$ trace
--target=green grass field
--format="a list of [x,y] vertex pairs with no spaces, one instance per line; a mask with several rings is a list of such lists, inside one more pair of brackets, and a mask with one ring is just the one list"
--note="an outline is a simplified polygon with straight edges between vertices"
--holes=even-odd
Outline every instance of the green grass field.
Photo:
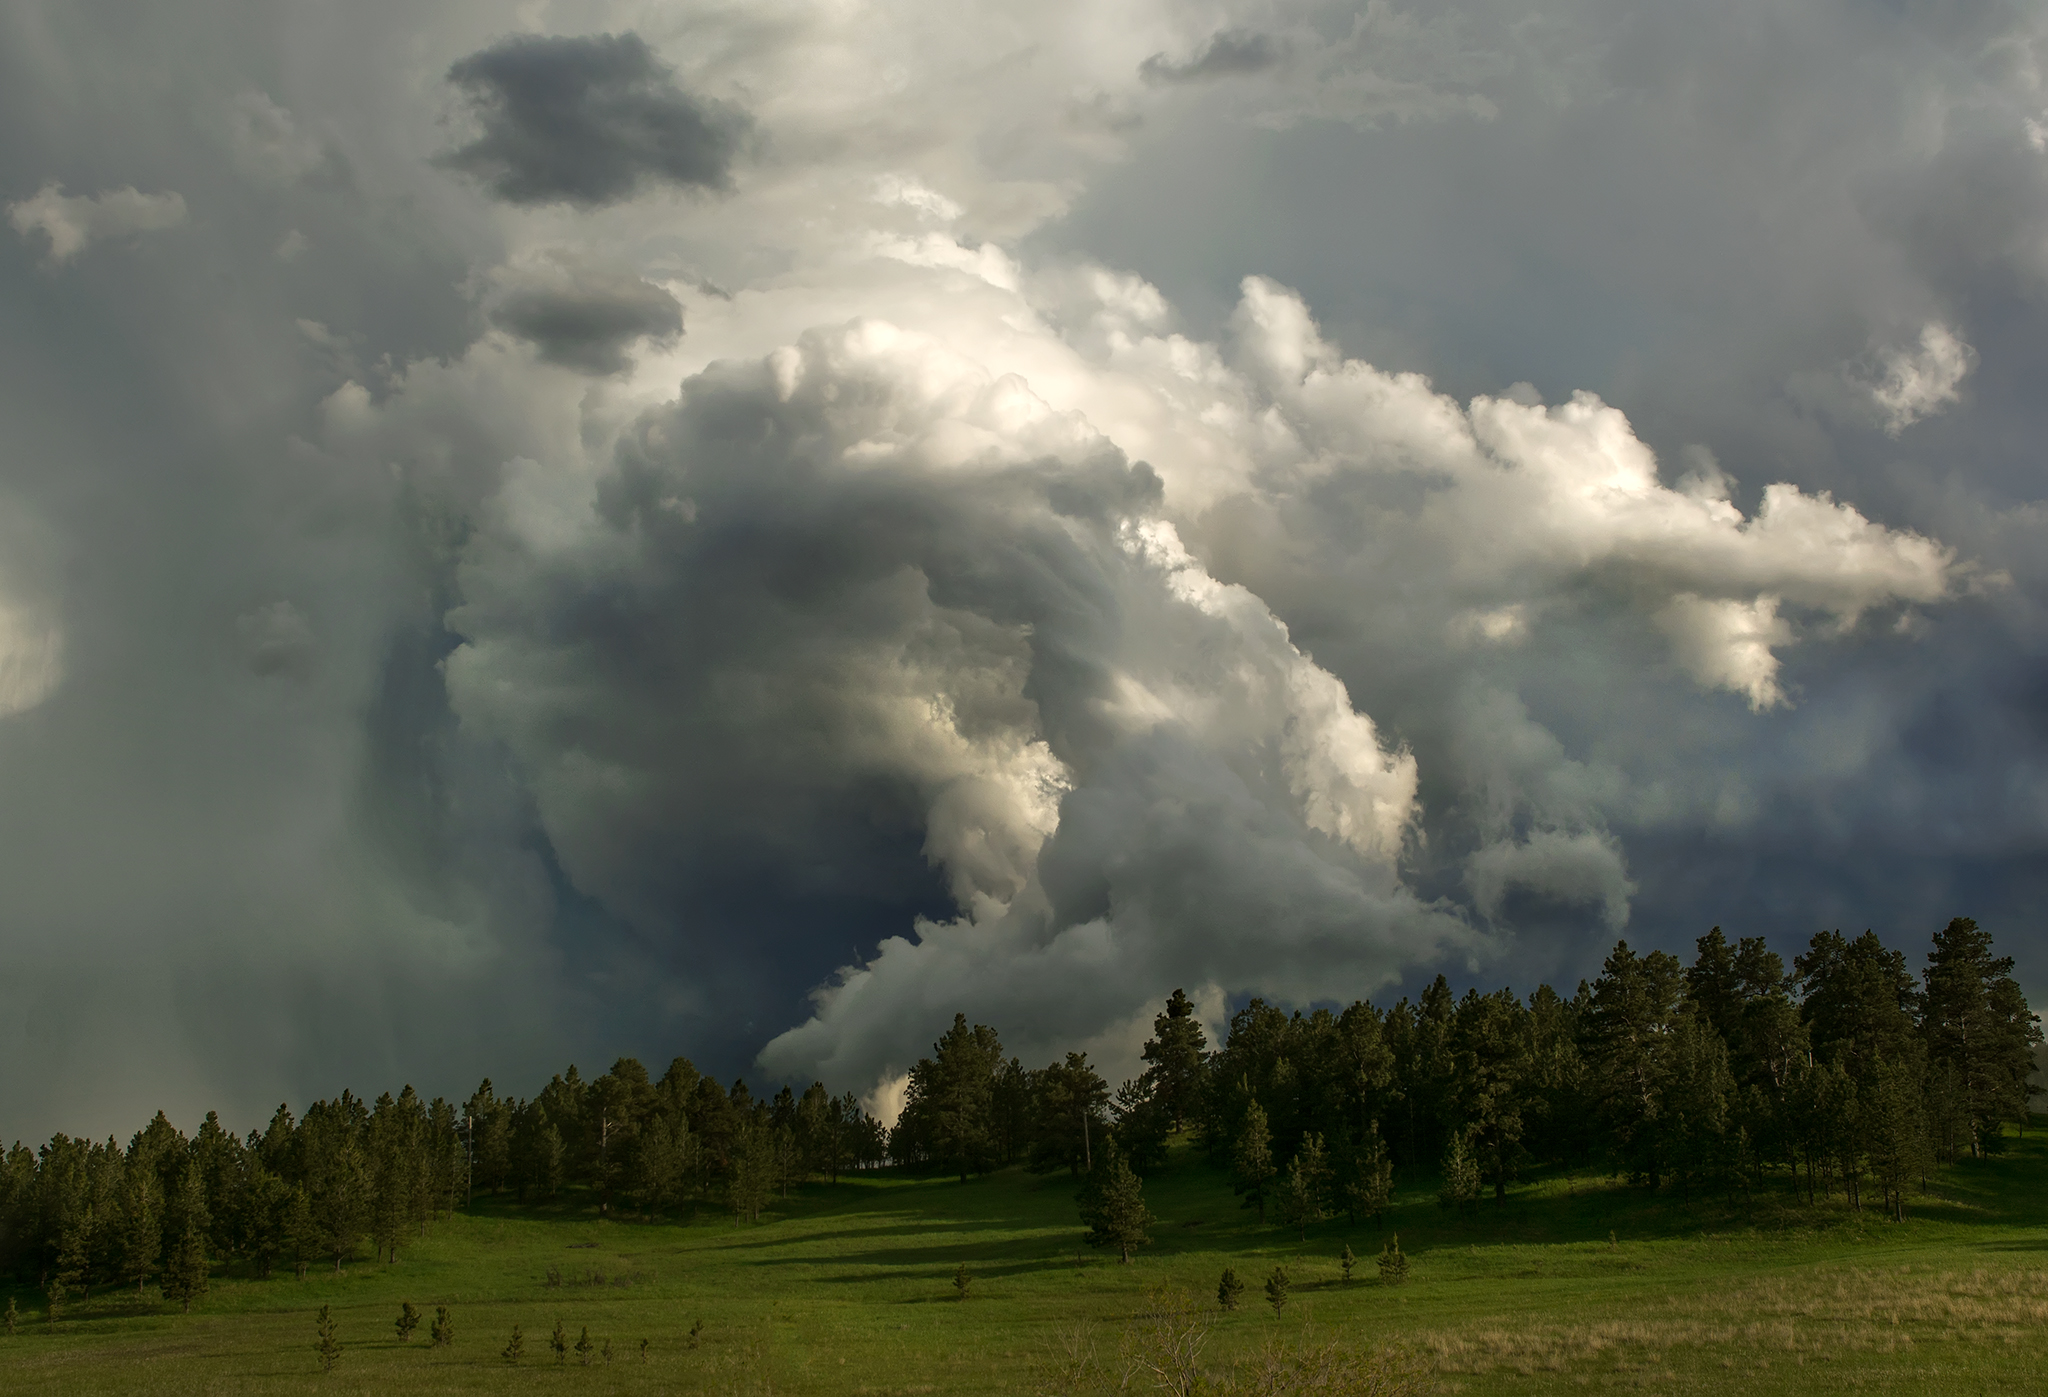
[[[2048,1138],[2032,1132],[2003,1157],[1950,1169],[1903,1226],[1772,1195],[1744,1211],[1651,1198],[1605,1181],[1545,1179],[1456,1217],[1414,1187],[1388,1217],[1413,1265],[1407,1286],[1377,1284],[1378,1231],[1337,1221],[1310,1230],[1307,1243],[1239,1208],[1221,1175],[1188,1160],[1148,1184],[1155,1241],[1128,1266],[1081,1248],[1071,1180],[1012,1171],[973,1181],[881,1178],[806,1187],[758,1226],[708,1216],[691,1225],[602,1220],[574,1201],[542,1215],[480,1202],[382,1266],[369,1261],[264,1282],[220,1275],[191,1315],[101,1291],[47,1323],[39,1293],[18,1289],[19,1331],[0,1337],[0,1391],[8,1394],[568,1391],[598,1393],[1051,1393],[1116,1390],[1131,1326],[1162,1288],[1191,1291],[1214,1318],[1201,1359],[1216,1384],[1239,1383],[1263,1345],[1331,1342],[1404,1351],[1441,1392],[1539,1393],[1619,1388],[1664,1392],[2048,1392]],[[392,1325],[402,1301],[452,1307],[458,1337],[448,1350],[398,1342]],[[612,1346],[612,1362],[557,1364],[546,1341],[556,1322]],[[318,1371],[314,1314],[332,1305],[344,1351],[333,1374]],[[1225,1265],[1249,1284],[1241,1311],[1218,1314],[1212,1295]],[[1290,1273],[1293,1298],[1277,1320],[1259,1290],[1276,1263]],[[516,1370],[499,1356],[515,1323],[523,1327],[527,1356]],[[1336,1258],[1347,1240],[1363,1260],[1354,1284],[1342,1285]],[[952,1278],[963,1263],[973,1277],[969,1296],[957,1299]]]

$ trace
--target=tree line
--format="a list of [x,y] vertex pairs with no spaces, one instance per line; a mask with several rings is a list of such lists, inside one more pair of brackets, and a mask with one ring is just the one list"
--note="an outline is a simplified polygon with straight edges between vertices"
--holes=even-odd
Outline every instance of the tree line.
[[1231,1017],[1223,1045],[1213,1050],[1186,994],[1176,991],[1156,1018],[1140,1075],[1113,1092],[1082,1052],[1033,1070],[1003,1052],[997,1032],[960,1016],[909,1073],[904,1107],[893,1129],[820,1083],[758,1099],[740,1079],[727,1088],[679,1057],[657,1081],[631,1057],[589,1082],[572,1066],[527,1100],[498,1096],[487,1079],[465,1103],[421,1099],[411,1087],[368,1103],[346,1091],[237,1138],[211,1113],[189,1139],[160,1113],[125,1146],[57,1135],[36,1151],[17,1144],[0,1161],[0,1271],[41,1285],[56,1312],[70,1297],[127,1284],[189,1306],[222,1265],[256,1276],[345,1262],[367,1245],[383,1260],[479,1192],[538,1205],[576,1188],[611,1216],[670,1216],[714,1206],[749,1221],[798,1181],[889,1164],[969,1175],[1012,1164],[1087,1177],[1091,1232],[1127,1254],[1145,1225],[1137,1179],[1164,1166],[1170,1139],[1184,1135],[1229,1174],[1247,1204],[1301,1229],[1335,1211],[1378,1218],[1400,1179],[1435,1180],[1443,1202],[1464,1206],[1489,1189],[1497,1199],[1531,1167],[1617,1172],[1649,1188],[1744,1197],[1776,1180],[1808,1201],[1836,1195],[1902,1219],[1908,1193],[1938,1163],[2000,1150],[2006,1122],[2024,1121],[2039,1024],[1987,932],[1959,918],[1937,932],[1920,976],[1874,935],[1819,934],[1788,969],[1760,938],[1699,937],[1693,963],[1617,943],[1597,977],[1566,998],[1551,987],[1455,997],[1441,975],[1414,1001],[1289,1013],[1256,998]]
[[1935,934],[1920,976],[1874,934],[1819,933],[1790,968],[1757,937],[1730,942],[1718,926],[1697,940],[1693,962],[1616,944],[1597,977],[1567,996],[1544,984],[1525,998],[1508,989],[1456,997],[1441,975],[1413,1002],[1288,1013],[1256,998],[1231,1017],[1224,1045],[1213,1051],[1187,997],[1178,990],[1155,1020],[1142,1075],[1113,1092],[1081,1053],[1036,1070],[1004,1057],[996,1031],[960,1017],[910,1073],[906,1105],[888,1146],[894,1160],[967,1174],[1015,1163],[1087,1174],[1106,1155],[1127,1160],[1139,1175],[1164,1165],[1168,1139],[1186,1130],[1209,1160],[1228,1168],[1246,1204],[1301,1228],[1336,1211],[1377,1218],[1390,1202],[1396,1177],[1435,1180],[1441,1201],[1462,1207],[1489,1190],[1497,1200],[1531,1167],[1618,1173],[1648,1188],[1737,1199],[1777,1182],[1809,1202],[1834,1195],[1903,1219],[1909,1194],[1937,1164],[2001,1150],[2005,1122],[2024,1122],[2040,1025],[1987,932],[1960,917]]
[[464,1104],[422,1099],[410,1086],[369,1103],[351,1093],[312,1103],[300,1118],[281,1104],[265,1128],[237,1138],[212,1112],[189,1139],[160,1112],[126,1146],[56,1135],[36,1151],[17,1143],[0,1160],[0,1274],[31,1280],[47,1293],[53,1318],[69,1299],[118,1286],[151,1287],[188,1309],[219,1266],[263,1278],[286,1266],[302,1277],[312,1264],[341,1265],[364,1249],[394,1263],[403,1244],[481,1192],[539,1204],[573,1188],[589,1192],[602,1212],[651,1216],[715,1206],[754,1221],[772,1195],[803,1179],[881,1165],[887,1133],[851,1094],[834,1097],[820,1084],[758,1100],[740,1079],[727,1088],[678,1057],[657,1082],[638,1061],[626,1057],[592,1082],[571,1066],[529,1100],[497,1096],[488,1078]]

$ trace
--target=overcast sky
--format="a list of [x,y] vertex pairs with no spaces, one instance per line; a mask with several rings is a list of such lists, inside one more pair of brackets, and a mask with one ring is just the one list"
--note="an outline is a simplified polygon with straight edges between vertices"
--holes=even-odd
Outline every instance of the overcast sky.
[[1398,996],[1442,970],[1458,985],[1576,985],[1617,937],[1683,952],[1712,924],[1795,953],[1820,928],[1874,929],[1915,958],[1947,917],[1974,915],[2048,995],[2048,392],[2048,7],[1997,3],[1490,3],[484,0],[9,0],[0,6],[0,1079],[0,1135],[129,1131],[156,1108],[250,1126],[280,1099],[389,1088],[530,1092],[560,1066],[688,1054],[715,1073],[885,1091],[959,1009],[1032,1062],[1081,1046],[1120,1076],[1167,992],[1185,985],[1212,1021],[1253,993],[1296,1004]]

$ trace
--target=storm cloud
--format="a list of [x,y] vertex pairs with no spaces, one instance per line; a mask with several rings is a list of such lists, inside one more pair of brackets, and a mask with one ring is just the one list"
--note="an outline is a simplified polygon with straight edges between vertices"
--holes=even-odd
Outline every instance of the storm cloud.
[[515,36],[461,59],[448,69],[448,80],[464,94],[482,131],[476,140],[443,157],[445,165],[481,180],[498,197],[514,204],[569,203],[594,207],[628,198],[650,183],[711,190],[726,188],[746,118],[734,108],[690,96],[636,33],[575,37]]
[[1461,987],[1577,981],[1616,938],[1678,950],[1713,923],[1795,953],[1821,927],[1871,928],[1907,948],[1958,913],[1991,927],[2031,991],[2048,990],[2048,947],[2029,918],[2048,888],[2048,512],[2040,486],[2048,38],[2032,13],[1773,3],[1653,11],[1603,0],[1354,5],[818,7],[573,1],[519,18],[476,0],[333,10],[199,0],[174,15],[39,0],[0,18],[0,422],[0,954],[8,1134],[125,1129],[157,1107],[251,1123],[283,1097],[398,1085],[451,1094],[632,1054],[881,1094],[957,1009],[1030,1058],[1078,1047],[1125,1071],[1162,996],[1183,985],[1212,1020],[1251,993],[1295,1004],[1404,993],[1441,970]]
[[682,307],[675,297],[663,288],[632,274],[569,266],[548,259],[533,267],[517,269],[502,277],[490,312],[493,322],[511,334],[533,344],[542,360],[598,375],[618,374],[630,366],[626,350],[642,339],[671,344],[683,331]]

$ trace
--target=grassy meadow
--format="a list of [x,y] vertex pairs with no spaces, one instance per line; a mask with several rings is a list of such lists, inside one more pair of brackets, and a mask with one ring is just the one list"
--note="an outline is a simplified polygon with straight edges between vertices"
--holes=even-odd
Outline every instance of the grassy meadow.
[[[1406,1286],[1377,1284],[1378,1230],[1338,1220],[1310,1229],[1306,1242],[1240,1208],[1221,1173],[1187,1157],[1147,1185],[1155,1241],[1126,1266],[1082,1247],[1070,1179],[1011,1170],[975,1180],[881,1177],[805,1186],[756,1226],[709,1215],[687,1224],[600,1220],[585,1199],[538,1212],[480,1201],[383,1265],[368,1260],[260,1281],[219,1274],[189,1317],[130,1291],[98,1291],[48,1323],[39,1292],[16,1290],[17,1332],[0,1335],[0,1391],[11,1395],[543,1392],[725,1394],[1009,1394],[1117,1391],[1126,1355],[1162,1291],[1191,1292],[1210,1321],[1200,1360],[1213,1385],[1249,1390],[1263,1350],[1331,1343],[1397,1351],[1432,1391],[1522,1394],[1618,1389],[1676,1393],[2016,1393],[2048,1390],[2048,1136],[2031,1132],[2002,1157],[1948,1169],[1904,1225],[1826,1204],[1809,1210],[1778,1191],[1743,1208],[1649,1197],[1608,1180],[1545,1177],[1457,1216],[1413,1184],[1387,1218],[1413,1268]],[[558,1364],[547,1340],[558,1319],[572,1344],[584,1331],[612,1357]],[[326,1375],[315,1354],[315,1313],[331,1305],[343,1353]],[[1225,1265],[1248,1284],[1241,1310],[1220,1314],[1213,1293]],[[1289,1272],[1292,1298],[1277,1319],[1260,1290],[1275,1264]],[[435,1305],[450,1305],[457,1333],[450,1348],[428,1346]],[[411,1343],[399,1342],[392,1322],[406,1299],[425,1317]],[[526,1357],[516,1368],[500,1357],[515,1323],[523,1329]],[[1336,1258],[1347,1241],[1361,1258],[1356,1281],[1343,1284]],[[962,1264],[972,1279],[964,1300],[953,1285]]]

